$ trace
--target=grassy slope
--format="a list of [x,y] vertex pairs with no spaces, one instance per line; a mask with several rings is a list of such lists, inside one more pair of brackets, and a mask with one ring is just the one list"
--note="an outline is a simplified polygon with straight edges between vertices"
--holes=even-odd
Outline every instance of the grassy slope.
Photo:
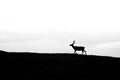
[[99,78],[108,77],[106,78],[111,77],[114,75],[115,78],[120,70],[120,58],[110,57],[101,56],[85,55],[66,54],[47,54],[29,53],[15,53],[11,52],[11,53],[0,51],[0,61],[1,69],[0,73],[2,73],[2,77],[3,77],[6,79],[24,80],[39,80],[42,78],[52,80],[50,79],[55,79],[60,80],[64,78],[67,79],[88,79],[96,79],[96,77]]

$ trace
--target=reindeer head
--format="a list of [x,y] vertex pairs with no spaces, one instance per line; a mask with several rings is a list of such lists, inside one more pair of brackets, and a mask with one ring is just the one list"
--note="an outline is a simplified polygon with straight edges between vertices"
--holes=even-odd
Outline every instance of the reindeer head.
[[68,46],[73,46],[75,43],[75,39],[72,44],[71,44]]

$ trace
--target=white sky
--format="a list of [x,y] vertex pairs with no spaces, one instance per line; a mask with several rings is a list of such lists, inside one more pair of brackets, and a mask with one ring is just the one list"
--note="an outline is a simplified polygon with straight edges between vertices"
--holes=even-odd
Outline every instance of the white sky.
[[[73,41],[71,40],[76,40],[78,44],[86,46],[87,51],[88,49],[88,54],[95,54],[115,56],[120,56],[120,50],[119,52],[120,44],[119,46],[120,40],[120,14],[120,1],[118,0],[65,0],[19,0],[21,1],[15,0],[1,0],[0,3],[0,49],[6,50],[9,51],[25,51],[46,52],[73,52],[72,48],[68,46]],[[100,47],[104,47],[104,44],[106,48],[102,48]],[[112,51],[111,48],[111,47],[108,46],[112,46]]]

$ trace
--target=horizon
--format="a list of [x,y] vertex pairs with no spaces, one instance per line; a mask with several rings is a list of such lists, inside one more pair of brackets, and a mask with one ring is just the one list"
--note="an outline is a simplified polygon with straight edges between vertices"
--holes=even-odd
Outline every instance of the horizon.
[[[119,6],[120,2],[119,0],[100,0],[102,1],[90,0],[92,1],[86,0],[82,1],[76,0],[60,0],[62,1],[50,0],[52,1],[46,0],[42,1],[36,0],[35,1],[31,0],[24,0],[18,1],[14,0],[8,1],[10,0],[3,0],[5,1],[0,1],[0,32],[0,50],[4,50],[9,52],[28,52],[49,53],[73,53],[74,50],[68,45],[70,44],[75,40],[76,40],[76,44],[75,45],[85,46],[88,55],[102,55],[109,56],[120,57],[120,37],[119,39],[120,33],[120,13],[119,9],[120,5]],[[81,54],[81,51],[77,53]]]

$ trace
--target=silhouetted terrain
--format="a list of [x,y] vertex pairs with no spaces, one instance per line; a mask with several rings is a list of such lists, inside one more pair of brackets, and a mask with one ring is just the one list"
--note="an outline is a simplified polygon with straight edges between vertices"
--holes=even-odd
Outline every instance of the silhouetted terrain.
[[0,74],[1,72],[0,80],[47,80],[71,80],[69,79],[76,80],[88,80],[92,79],[96,80],[101,79],[108,79],[115,78],[119,77],[120,69],[120,58],[100,56],[86,55],[66,54],[62,54],[58,53],[54,54],[46,54],[30,53],[24,52],[26,53],[22,53],[8,52],[0,51]]

